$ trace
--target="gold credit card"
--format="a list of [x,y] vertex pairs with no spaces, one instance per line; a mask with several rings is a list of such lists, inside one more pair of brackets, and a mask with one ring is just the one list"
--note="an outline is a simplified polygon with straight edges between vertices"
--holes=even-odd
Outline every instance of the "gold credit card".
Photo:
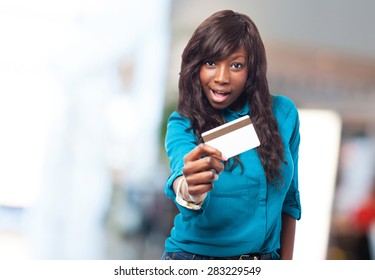
[[249,116],[242,117],[205,132],[201,134],[205,143],[219,150],[222,154],[228,158],[230,158],[246,151],[254,148],[259,146],[260,142]]

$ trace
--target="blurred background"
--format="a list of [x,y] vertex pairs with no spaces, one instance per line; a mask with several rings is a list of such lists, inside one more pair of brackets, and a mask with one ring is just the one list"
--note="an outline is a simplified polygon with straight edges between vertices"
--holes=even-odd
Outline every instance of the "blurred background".
[[163,190],[169,168],[163,145],[166,120],[176,106],[178,94],[177,86],[181,52],[198,24],[217,10],[230,9],[249,15],[257,25],[266,47],[268,62],[268,76],[272,93],[286,95],[293,99],[300,111],[301,119],[300,189],[303,210],[302,220],[297,223],[296,259],[375,259],[375,34],[374,1],[331,0],[327,1],[288,0],[280,1],[240,0],[173,0],[78,0],[52,1],[0,0],[0,259],[161,259],[165,239],[169,234],[177,208],[165,196]]

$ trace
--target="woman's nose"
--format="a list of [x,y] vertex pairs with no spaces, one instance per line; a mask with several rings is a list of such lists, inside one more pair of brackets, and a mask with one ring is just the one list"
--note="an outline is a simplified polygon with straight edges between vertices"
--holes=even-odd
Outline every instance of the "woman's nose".
[[229,77],[229,70],[225,65],[221,65],[219,64],[216,70],[215,77],[215,82],[219,84],[228,84],[230,80]]

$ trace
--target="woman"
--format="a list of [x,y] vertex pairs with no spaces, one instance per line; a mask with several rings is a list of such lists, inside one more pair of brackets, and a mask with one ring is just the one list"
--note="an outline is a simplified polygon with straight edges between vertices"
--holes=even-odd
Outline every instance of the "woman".
[[[177,112],[173,112],[169,118],[166,137],[166,151],[170,160],[171,174],[166,182],[165,191],[168,197],[175,201],[180,213],[176,216],[171,234],[166,240],[163,259],[292,259],[296,221],[301,216],[298,186],[299,119],[296,107],[288,98],[281,96],[272,96],[269,92],[266,76],[266,57],[264,47],[256,26],[248,16],[228,10],[215,13],[203,22],[194,33],[183,52],[179,84],[179,98]],[[260,146],[229,159],[218,150],[202,142],[201,133],[246,115],[249,115],[261,142]]]

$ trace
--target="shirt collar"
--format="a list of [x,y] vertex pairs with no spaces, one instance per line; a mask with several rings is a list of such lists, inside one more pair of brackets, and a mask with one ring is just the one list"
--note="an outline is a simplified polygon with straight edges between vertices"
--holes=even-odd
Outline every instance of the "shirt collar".
[[250,109],[248,103],[249,102],[245,102],[245,105],[238,111],[234,111],[228,108],[222,110],[222,112],[224,116],[227,121],[228,122],[239,118],[246,115],[249,115]]

